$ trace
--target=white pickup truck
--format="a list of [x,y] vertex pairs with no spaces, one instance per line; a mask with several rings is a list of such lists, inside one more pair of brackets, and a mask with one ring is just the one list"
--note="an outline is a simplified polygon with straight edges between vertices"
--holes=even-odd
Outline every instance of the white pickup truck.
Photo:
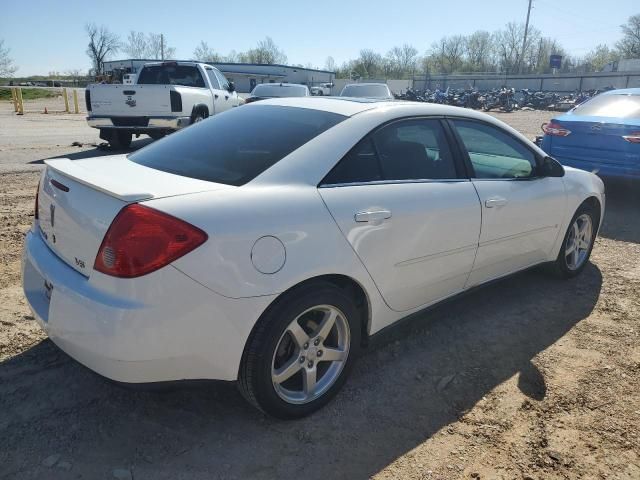
[[146,63],[140,71],[135,84],[91,84],[86,88],[85,97],[88,114],[87,120],[89,125],[100,130],[100,138],[106,140],[115,148],[128,148],[134,135],[146,134],[155,139],[238,105],[240,101],[233,84],[229,82],[219,70],[207,64],[192,62],[173,62]]

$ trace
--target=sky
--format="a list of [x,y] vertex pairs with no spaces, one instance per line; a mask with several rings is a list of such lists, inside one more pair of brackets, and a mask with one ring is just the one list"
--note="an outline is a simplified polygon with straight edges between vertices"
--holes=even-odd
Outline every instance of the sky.
[[[18,68],[17,77],[74,69],[89,70],[90,61],[85,52],[87,41],[84,25],[88,22],[105,25],[124,39],[130,30],[163,33],[169,46],[175,47],[177,59],[189,59],[202,39],[223,56],[232,50],[244,51],[254,47],[263,37],[270,36],[287,55],[289,63],[324,67],[327,56],[332,56],[338,65],[357,56],[361,48],[370,48],[383,54],[394,46],[409,42],[423,54],[433,42],[446,35],[467,34],[479,29],[491,31],[500,29],[509,21],[525,22],[528,0],[458,0],[451,2],[420,0],[405,0],[398,2],[371,0],[350,1],[320,0],[310,1],[246,0],[242,2],[203,0],[177,2],[173,0],[92,0],[55,2],[39,0],[17,1],[0,0],[0,36]],[[620,37],[620,26],[632,15],[640,13],[639,0],[534,0],[530,23],[548,36],[557,38],[571,55],[581,56],[600,43],[614,44]],[[111,59],[127,58],[127,54],[119,53]]]

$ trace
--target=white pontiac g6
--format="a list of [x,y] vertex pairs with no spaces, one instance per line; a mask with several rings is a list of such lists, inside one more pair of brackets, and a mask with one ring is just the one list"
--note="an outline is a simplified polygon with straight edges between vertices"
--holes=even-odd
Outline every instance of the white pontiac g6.
[[55,344],[83,364],[114,381],[136,383],[196,379],[235,380],[249,403],[280,419],[305,416],[327,403],[340,389],[367,338],[408,315],[481,284],[542,263],[552,263],[561,276],[572,277],[584,270],[603,216],[605,199],[603,182],[593,174],[560,165],[515,130],[485,114],[448,106],[335,98],[283,98],[258,102],[219,114],[130,154],[80,160],[48,160],[39,184],[34,225],[27,234],[23,262],[23,290],[37,320]]

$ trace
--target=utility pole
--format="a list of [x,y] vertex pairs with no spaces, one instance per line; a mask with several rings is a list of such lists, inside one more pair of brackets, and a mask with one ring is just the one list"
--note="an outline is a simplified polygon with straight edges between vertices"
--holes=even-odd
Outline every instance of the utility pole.
[[528,0],[528,9],[526,18],[523,42],[520,58],[519,69],[518,73],[522,74],[523,59],[524,59],[528,29],[531,9],[532,7],[532,0]]
[[[164,60],[164,40],[162,32],[160,35],[161,51],[161,60]],[[526,38],[526,29],[525,31],[525,40]],[[528,24],[528,19],[527,22]]]

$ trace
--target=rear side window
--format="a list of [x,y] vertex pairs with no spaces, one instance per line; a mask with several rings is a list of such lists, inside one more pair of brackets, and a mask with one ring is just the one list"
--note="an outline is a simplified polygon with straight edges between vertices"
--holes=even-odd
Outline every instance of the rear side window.
[[307,96],[308,90],[306,86],[294,85],[261,84],[256,86],[252,92],[251,92],[253,96],[264,97],[298,97]]
[[138,78],[138,84],[176,85],[194,87],[204,88],[205,84],[201,74],[196,66],[180,65],[154,65],[143,67]]
[[399,181],[457,179],[457,173],[449,145],[439,120],[431,119],[413,119],[395,122],[379,129],[370,134],[352,149],[331,171],[324,179],[323,184],[338,184],[361,183],[383,180],[388,181]]
[[344,116],[319,110],[267,105],[255,105],[230,110],[188,127],[129,155],[131,161],[145,166],[177,175],[219,183],[238,186],[245,184],[315,137],[344,120]]
[[476,178],[485,178],[498,179],[525,178],[533,176],[535,172],[536,162],[534,153],[508,134],[495,127],[477,122],[461,120],[452,120],[468,153]]
[[574,111],[574,114],[588,116],[600,116],[624,118],[635,118],[640,117],[640,95],[607,94],[609,95],[600,95],[593,98],[578,106]]
[[346,85],[340,95],[340,96],[353,97],[378,98],[386,99],[392,97],[388,88],[386,85]]

